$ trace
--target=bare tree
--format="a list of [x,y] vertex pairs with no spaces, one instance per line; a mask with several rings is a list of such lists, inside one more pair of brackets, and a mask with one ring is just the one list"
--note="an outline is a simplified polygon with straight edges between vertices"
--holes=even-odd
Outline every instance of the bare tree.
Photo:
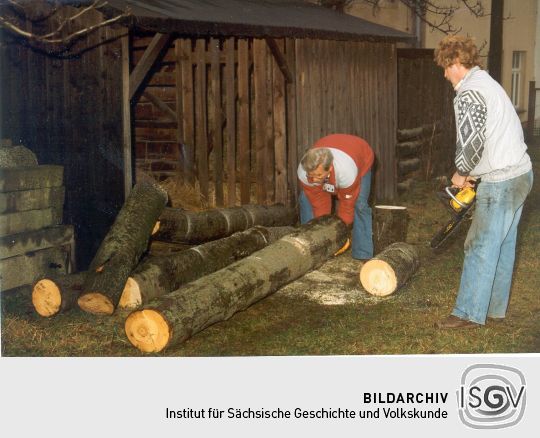
[[[460,0],[454,5],[442,5],[437,0],[398,0],[403,4],[408,7],[411,11],[430,27],[438,30],[446,34],[454,34],[462,30],[452,25],[452,18],[459,7],[465,7],[470,13],[476,17],[481,17],[486,15],[482,0]],[[349,9],[355,1],[366,4],[371,5],[375,14],[381,9],[385,0],[317,0],[320,5],[339,11],[343,12]]]
[[[0,27],[14,36],[22,39],[32,47],[53,54],[67,53],[77,41],[98,29],[111,25],[130,15],[130,11],[126,10],[122,13],[89,26],[80,27],[80,19],[92,11],[97,11],[108,5],[106,0],[83,1],[78,3],[85,5],[78,8],[73,8],[72,12],[66,16],[60,12],[66,3],[59,0],[6,0],[0,7]],[[37,29],[45,29],[44,23],[56,17],[52,31],[49,26],[41,34]]]

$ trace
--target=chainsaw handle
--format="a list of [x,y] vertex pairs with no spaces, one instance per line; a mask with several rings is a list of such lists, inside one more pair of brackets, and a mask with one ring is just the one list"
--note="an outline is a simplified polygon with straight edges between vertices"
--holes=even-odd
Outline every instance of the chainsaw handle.
[[450,187],[447,187],[446,186],[445,191],[448,195],[451,198],[459,205],[463,208],[467,207],[467,204],[465,204],[458,200],[452,192],[451,193]]

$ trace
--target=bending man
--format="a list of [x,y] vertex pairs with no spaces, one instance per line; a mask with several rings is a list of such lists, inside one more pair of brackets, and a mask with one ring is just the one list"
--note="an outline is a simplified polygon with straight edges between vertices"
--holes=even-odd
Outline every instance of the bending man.
[[372,225],[372,212],[368,204],[371,182],[371,169],[374,159],[373,151],[366,141],[358,137],[344,134],[333,134],[320,139],[306,153],[301,160],[297,173],[302,187],[302,191],[299,198],[301,223],[305,223],[313,218],[332,213],[332,196],[337,197],[337,215],[347,224],[352,226],[352,256],[356,259],[369,259],[373,257]]

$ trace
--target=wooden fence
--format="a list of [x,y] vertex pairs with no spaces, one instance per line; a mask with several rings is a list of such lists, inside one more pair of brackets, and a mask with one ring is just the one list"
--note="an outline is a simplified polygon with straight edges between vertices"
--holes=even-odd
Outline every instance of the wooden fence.
[[414,155],[421,160],[421,166],[416,176],[426,180],[439,176],[446,175],[452,171],[455,151],[455,127],[453,105],[454,93],[450,84],[445,80],[442,69],[435,64],[432,49],[398,49],[398,129],[403,130],[423,127],[421,139],[422,145]]
[[[135,109],[137,164],[141,170],[163,177],[180,173],[188,181],[197,181],[202,194],[218,206],[252,202],[267,204],[275,202],[294,203],[297,195],[296,169],[299,156],[319,137],[335,132],[351,133],[365,138],[375,149],[378,159],[375,185],[378,199],[392,199],[395,192],[395,165],[394,154],[397,106],[395,50],[394,44],[281,39],[229,39],[177,39],[166,52],[149,81]],[[136,64],[149,42],[150,38],[141,38],[134,41],[133,59]]]

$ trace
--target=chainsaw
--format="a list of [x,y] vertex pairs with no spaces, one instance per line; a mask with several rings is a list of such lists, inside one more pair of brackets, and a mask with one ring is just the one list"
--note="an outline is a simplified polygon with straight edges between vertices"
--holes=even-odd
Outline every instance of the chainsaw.
[[459,227],[466,219],[471,217],[473,208],[476,198],[476,191],[480,180],[472,181],[472,187],[466,187],[461,189],[453,187],[446,187],[443,191],[436,193],[439,199],[451,214],[451,219],[435,234],[430,243],[431,248],[435,249],[440,247],[450,236],[454,234]]

